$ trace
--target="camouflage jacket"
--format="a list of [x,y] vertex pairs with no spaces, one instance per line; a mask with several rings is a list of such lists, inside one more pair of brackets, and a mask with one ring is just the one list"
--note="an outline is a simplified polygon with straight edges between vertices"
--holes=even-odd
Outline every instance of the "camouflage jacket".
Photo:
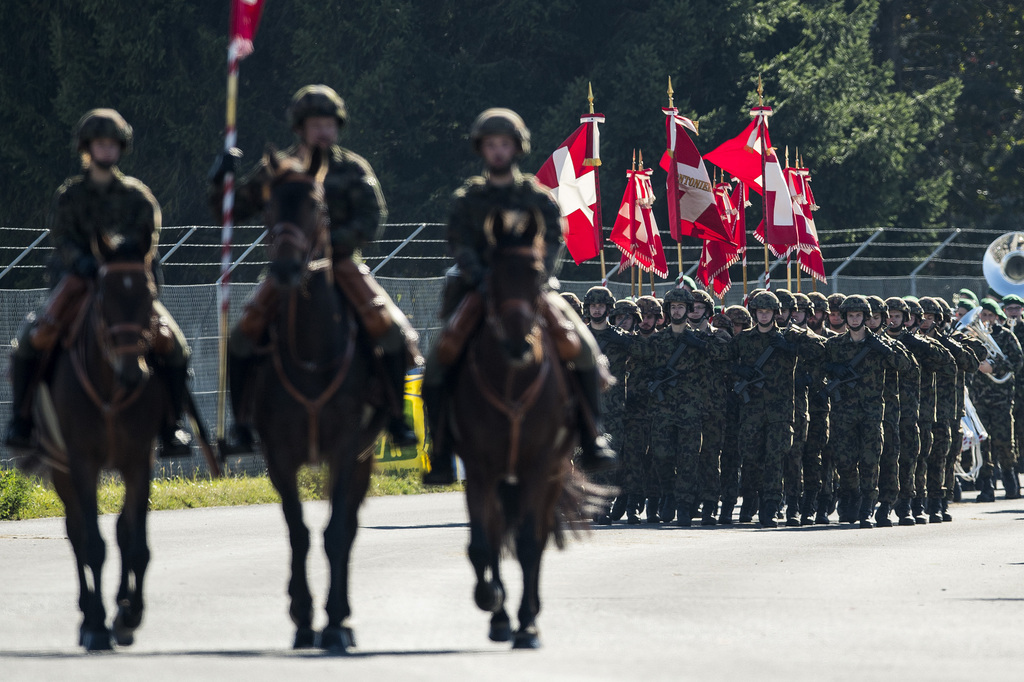
[[482,177],[472,177],[454,194],[449,214],[447,235],[450,252],[459,268],[460,274],[468,286],[475,287],[481,283],[490,264],[493,246],[488,237],[488,227],[498,216],[507,223],[536,217],[540,225],[546,247],[544,262],[546,276],[554,275],[562,242],[561,213],[550,192],[538,184],[534,177],[516,172],[514,183],[506,186],[491,185]]
[[1013,334],[1001,326],[996,325],[992,331],[992,338],[1006,357],[987,358],[993,369],[992,377],[1001,377],[1007,373],[1011,373],[1011,378],[1004,383],[997,383],[989,378],[976,375],[971,388],[971,399],[976,404],[1009,406],[1014,397],[1015,391],[1015,375],[1019,372],[1024,364],[1024,355],[1019,342]]
[[[331,147],[328,159],[328,170],[323,182],[325,200],[330,220],[332,243],[336,256],[347,257],[356,249],[379,238],[387,215],[386,204],[378,181],[368,162],[357,154],[336,145]],[[233,213],[234,222],[239,225],[262,212],[265,204],[262,188],[268,179],[269,171],[265,161],[261,161],[237,183]],[[210,203],[215,216],[220,216],[223,188],[215,184],[210,191]],[[277,153],[278,158],[296,157],[300,152],[296,145]]]
[[[709,334],[690,330],[677,334],[670,327],[658,333],[646,344],[639,346],[639,359],[651,370],[650,374],[658,384],[656,388],[649,382],[650,409],[658,423],[667,421],[678,424],[698,424],[711,398],[708,380],[711,365],[722,360],[726,356],[725,345]],[[685,334],[691,334],[708,345],[703,350],[687,344],[684,340]]]
[[[791,326],[787,329],[795,332],[793,338],[805,338],[807,343],[812,342],[821,349],[821,353],[806,352],[798,356],[795,378],[795,417],[806,419],[811,410],[812,398],[820,403],[822,399],[818,395],[823,387],[820,359],[824,352],[825,337],[820,336],[811,330],[804,327]],[[827,402],[824,407],[827,411]]]
[[[795,331],[783,335],[786,340],[795,345],[796,354],[776,349],[768,358],[761,369],[764,381],[755,381],[747,385],[746,391],[750,400],[741,405],[740,411],[742,420],[774,422],[793,422],[795,393],[794,384],[797,359],[799,355],[819,356],[821,351],[820,342],[807,337],[803,339],[797,337]],[[743,380],[743,374],[752,370],[766,349],[772,346],[774,338],[783,334],[775,329],[763,334],[755,326],[736,335],[729,347],[729,367],[739,380]]]
[[93,254],[92,240],[105,235],[119,236],[137,243],[142,251],[156,253],[161,225],[161,209],[147,186],[133,177],[126,176],[114,167],[112,180],[106,185],[97,185],[86,175],[75,176],[65,181],[55,194],[49,223],[50,235],[54,248],[53,264],[59,275],[66,273],[81,256]]
[[616,378],[618,383],[602,394],[602,407],[609,414],[621,413],[625,407],[627,384],[627,373],[631,365],[631,353],[634,337],[620,328],[609,325],[606,329],[599,330],[589,329],[602,353],[608,359],[610,373]]
[[[902,366],[910,366],[906,358],[902,358],[885,342],[889,352],[873,349],[867,353],[856,367],[852,368],[855,378],[842,386],[831,395],[832,414],[855,412],[869,420],[881,422],[884,414],[884,404],[883,391],[887,370],[897,370]],[[846,379],[841,368],[849,368],[853,359],[857,357],[870,341],[869,336],[860,341],[855,341],[849,331],[825,341],[825,373],[828,380]]]
[[963,412],[964,378],[966,371],[977,372],[979,361],[974,351],[964,344],[954,336],[940,336],[936,337],[953,357],[954,363],[950,366],[946,366],[936,373],[936,420],[943,420],[951,422],[959,419]]

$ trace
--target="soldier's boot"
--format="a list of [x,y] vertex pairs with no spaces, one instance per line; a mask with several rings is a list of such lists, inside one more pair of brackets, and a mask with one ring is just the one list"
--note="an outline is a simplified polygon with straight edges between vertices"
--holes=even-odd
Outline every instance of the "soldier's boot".
[[959,477],[954,477],[953,497],[953,501],[958,503],[962,501],[962,485]]
[[818,493],[817,502],[817,507],[814,520],[815,525],[826,525],[830,524],[829,513],[830,502],[828,494],[823,491]]
[[417,445],[419,440],[415,431],[408,423],[405,416],[405,381],[407,369],[406,349],[402,347],[397,352],[387,353],[382,356],[381,361],[384,371],[384,380],[388,385],[388,393],[390,405],[390,414],[386,428],[394,444],[399,447],[407,447]]
[[914,520],[916,525],[922,525],[928,522],[925,516],[926,504],[926,499],[923,497],[916,497],[911,502],[911,507]]
[[792,495],[786,498],[786,527],[798,527],[801,525],[799,517],[800,507],[800,496]]
[[681,527],[691,527],[693,523],[689,513],[690,507],[689,503],[681,503],[673,512],[663,512],[663,519],[667,523],[672,523],[672,520],[667,520],[667,516],[672,515],[675,517],[674,525]]
[[717,499],[715,500],[705,500],[702,505],[701,524],[703,526],[713,526],[717,525],[718,521],[715,515],[718,505]]
[[33,448],[32,440],[33,424],[31,413],[31,399],[42,362],[41,358],[33,355],[16,352],[11,355],[10,377],[12,388],[11,418],[7,426],[4,443],[8,448],[20,450]]
[[629,498],[625,494],[620,494],[615,499],[610,510],[609,517],[611,521],[617,521],[621,520],[626,512]]
[[677,515],[677,501],[672,495],[666,495],[661,498],[658,508],[658,516],[661,522],[667,524],[671,524]]
[[422,395],[426,412],[426,417],[431,436],[431,446],[428,453],[430,469],[423,474],[422,480],[425,486],[441,486],[450,485],[455,482],[455,474],[452,449],[445,424],[448,398],[442,381],[440,385],[422,386]]
[[637,497],[631,496],[627,499],[626,508],[626,523],[629,525],[639,525],[641,521],[638,510],[641,503],[642,505],[643,495]]
[[610,526],[612,522],[611,517],[609,513],[599,512],[594,515],[592,521],[594,525]]
[[943,521],[941,510],[941,500],[937,498],[929,497],[926,503],[926,508],[928,515],[928,523],[942,523]]
[[755,492],[750,494],[744,494],[739,515],[739,523],[750,523],[753,519],[753,515],[758,511],[758,496]]
[[863,495],[859,495],[855,498],[857,513],[857,518],[861,529],[874,528],[870,519],[873,508],[873,504],[869,496]]
[[949,500],[943,498],[940,502],[940,508],[942,519],[944,523],[952,522],[953,518],[948,511]]
[[759,523],[762,528],[778,528],[778,522],[775,517],[779,504],[777,500],[768,499],[763,501],[758,512]]
[[229,390],[234,421],[227,442],[220,444],[221,456],[254,454],[256,438],[252,427],[248,392],[249,381],[256,362],[254,357],[233,352],[229,347],[227,363]]
[[1019,481],[1015,468],[1009,467],[1002,470],[1002,480],[1005,491],[1005,499],[1010,500],[1020,499],[1021,495]]
[[838,495],[837,499],[838,523],[852,523],[856,522],[856,515],[855,511],[851,512],[851,505],[850,494],[847,492],[843,492]]
[[811,525],[814,523],[815,511],[815,503],[816,496],[811,494],[804,493],[801,498],[800,506],[801,524],[803,526]]
[[979,480],[979,493],[975,501],[980,503],[993,502],[995,501],[995,492],[991,476],[982,476]]
[[893,527],[894,524],[889,515],[891,510],[890,505],[886,503],[880,503],[875,513],[875,524],[879,527]]
[[647,511],[646,520],[648,524],[656,524],[661,523],[661,518],[659,512],[661,509],[662,497],[648,497],[647,502]]
[[895,513],[898,518],[898,525],[903,526],[913,526],[917,524],[911,515],[911,500],[907,499],[899,499],[894,508]]
[[733,520],[732,516],[736,502],[736,498],[722,498],[721,505],[721,510],[719,514],[718,521],[719,525],[733,525]]
[[601,390],[599,373],[596,368],[589,371],[578,370],[574,373],[578,381],[583,405],[580,406],[580,445],[581,449],[580,466],[584,471],[593,473],[613,469],[618,465],[618,458],[607,442],[601,418],[601,409],[600,398]]
[[191,456],[191,438],[184,426],[183,418],[187,387],[187,379],[188,371],[187,366],[169,366],[157,361],[156,366],[156,374],[163,382],[168,391],[174,421],[165,419],[160,431],[161,457],[166,458]]
[[695,500],[688,506],[688,510],[691,519],[700,518],[701,516],[700,510],[701,504],[699,501]]

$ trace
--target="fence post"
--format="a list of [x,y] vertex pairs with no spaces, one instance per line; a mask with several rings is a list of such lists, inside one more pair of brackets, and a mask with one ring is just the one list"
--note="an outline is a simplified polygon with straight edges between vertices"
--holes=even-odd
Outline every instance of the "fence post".
[[0,274],[0,280],[34,249],[48,234],[48,230],[44,230],[40,236],[38,237],[15,258]]
[[427,225],[427,223],[423,223],[413,232],[396,248],[378,264],[370,273],[374,275],[393,257],[399,252],[419,234]]

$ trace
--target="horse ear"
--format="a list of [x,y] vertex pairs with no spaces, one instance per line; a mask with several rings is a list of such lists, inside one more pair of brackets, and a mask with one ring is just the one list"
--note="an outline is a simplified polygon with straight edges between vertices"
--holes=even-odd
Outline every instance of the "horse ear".
[[268,143],[265,148],[263,156],[263,162],[266,167],[270,169],[272,175],[276,175],[280,167],[280,164],[278,160],[277,150],[276,146],[271,143]]
[[531,208],[531,216],[524,231],[524,237],[536,246],[541,246],[545,244],[545,237],[547,226],[542,212],[536,208]]

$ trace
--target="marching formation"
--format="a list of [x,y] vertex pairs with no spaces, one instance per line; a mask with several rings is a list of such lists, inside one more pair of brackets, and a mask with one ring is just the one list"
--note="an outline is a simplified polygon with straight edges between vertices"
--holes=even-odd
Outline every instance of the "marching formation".
[[594,519],[599,524],[646,522],[691,526],[757,522],[763,527],[829,524],[833,519],[866,527],[952,522],[948,506],[960,493],[957,469],[972,471],[972,449],[963,444],[980,440],[981,466],[975,481],[979,502],[993,502],[998,477],[1009,500],[1020,497],[1018,477],[1019,406],[1017,374],[1024,363],[1020,341],[1022,300],[1016,296],[978,301],[969,290],[960,291],[956,312],[943,298],[890,297],[754,290],[746,308],[734,305],[716,312],[711,296],[687,283],[658,300],[652,296],[616,301],[606,287],[590,288],[580,309],[618,382],[604,397],[605,422],[622,464],[616,471],[597,476],[622,490],[609,509]]

